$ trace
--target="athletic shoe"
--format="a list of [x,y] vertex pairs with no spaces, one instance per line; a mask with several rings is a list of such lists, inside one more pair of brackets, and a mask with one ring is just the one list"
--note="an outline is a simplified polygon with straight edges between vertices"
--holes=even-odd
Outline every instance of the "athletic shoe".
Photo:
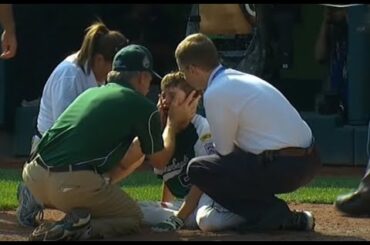
[[46,222],[42,224],[33,231],[29,238],[29,241],[60,241],[83,240],[87,240],[89,237],[91,232],[91,228],[90,224],[91,216],[86,209],[74,209],[71,213],[67,214],[62,220],[56,222],[48,223]]
[[19,204],[16,210],[16,217],[19,224],[26,227],[35,227],[39,225],[43,218],[43,206],[39,203],[37,201],[34,197],[30,191],[24,184],[25,183],[22,183],[18,186],[17,191],[17,198],[19,202]]
[[152,227],[152,230],[158,232],[162,232],[175,231],[181,229],[184,225],[184,224],[183,220],[175,216],[170,216],[168,219]]
[[315,226],[315,220],[311,212],[307,211],[292,211],[291,216],[287,221],[287,222],[283,224],[281,228],[284,230],[288,230],[307,231],[313,231]]

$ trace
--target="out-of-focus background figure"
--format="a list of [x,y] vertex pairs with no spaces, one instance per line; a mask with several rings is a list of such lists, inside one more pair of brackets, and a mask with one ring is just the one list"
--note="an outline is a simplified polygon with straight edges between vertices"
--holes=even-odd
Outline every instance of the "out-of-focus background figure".
[[17,48],[16,27],[14,20],[13,13],[12,4],[0,4],[0,23],[3,30],[2,32],[1,39],[1,44],[2,52],[0,56],[0,58],[4,59],[8,59],[13,58],[16,54]]

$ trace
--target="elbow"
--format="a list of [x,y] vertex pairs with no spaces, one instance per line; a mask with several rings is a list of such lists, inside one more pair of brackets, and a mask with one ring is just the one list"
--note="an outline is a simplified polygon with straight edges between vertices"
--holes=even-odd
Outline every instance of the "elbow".
[[121,164],[119,166],[119,170],[120,172],[124,172],[127,171],[127,167]]
[[158,170],[163,170],[166,166],[170,160],[172,156],[172,154],[169,154],[165,151],[161,151],[151,155],[147,155],[147,159],[150,165],[151,165],[155,168],[160,169]]

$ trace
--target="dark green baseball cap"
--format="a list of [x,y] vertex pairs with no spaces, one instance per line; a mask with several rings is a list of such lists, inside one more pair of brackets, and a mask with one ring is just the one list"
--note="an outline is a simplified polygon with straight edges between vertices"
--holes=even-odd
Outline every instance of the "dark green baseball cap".
[[152,55],[149,50],[145,47],[141,45],[132,44],[123,48],[117,52],[113,60],[112,69],[114,71],[148,71],[160,79],[163,79],[160,75],[153,70],[153,59]]

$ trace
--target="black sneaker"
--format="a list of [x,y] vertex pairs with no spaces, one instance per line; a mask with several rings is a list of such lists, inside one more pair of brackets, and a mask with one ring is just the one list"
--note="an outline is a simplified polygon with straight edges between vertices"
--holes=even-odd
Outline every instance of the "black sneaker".
[[370,196],[366,193],[367,194],[360,192],[362,191],[357,190],[357,191],[350,193],[338,196],[334,204],[335,208],[340,211],[346,214],[356,216],[370,216]]
[[80,209],[74,209],[71,213],[66,215],[62,220],[55,222],[50,223],[44,222],[33,231],[29,238],[30,241],[66,241],[75,240],[88,239],[90,234],[91,228],[90,224],[91,216],[86,210]]
[[307,211],[292,211],[291,216],[287,221],[287,222],[282,225],[281,229],[286,230],[306,231],[313,231],[314,229],[315,224],[315,220],[311,212]]

